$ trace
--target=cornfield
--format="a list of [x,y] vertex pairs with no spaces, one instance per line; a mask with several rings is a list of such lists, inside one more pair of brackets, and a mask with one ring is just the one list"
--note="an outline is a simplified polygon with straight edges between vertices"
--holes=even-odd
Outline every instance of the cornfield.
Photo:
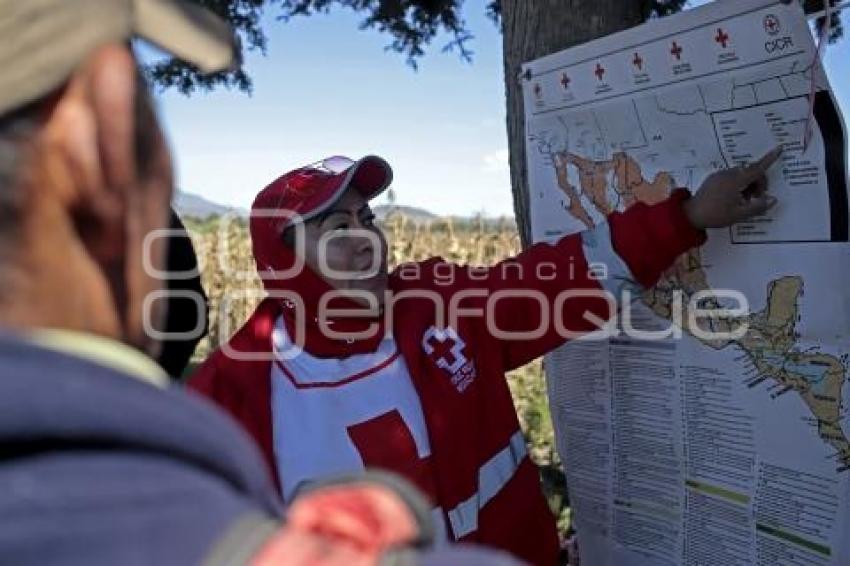
[[[210,332],[196,351],[194,361],[198,364],[210,352],[211,346],[225,340],[243,324],[263,296],[261,283],[256,274],[246,222],[240,219],[224,220],[213,218],[203,221],[187,219],[186,224],[197,250],[204,287],[209,297]],[[520,241],[513,222],[506,219],[496,222],[480,219],[458,221],[450,218],[427,221],[415,221],[401,215],[391,215],[381,225],[387,238],[390,269],[404,262],[422,260],[438,255],[453,263],[475,265],[490,265],[520,252]],[[565,482],[556,450],[541,364],[538,360],[509,374],[509,383],[533,460],[541,467],[541,479],[551,507],[559,518],[559,526],[563,534],[569,529],[569,511],[565,494]]]

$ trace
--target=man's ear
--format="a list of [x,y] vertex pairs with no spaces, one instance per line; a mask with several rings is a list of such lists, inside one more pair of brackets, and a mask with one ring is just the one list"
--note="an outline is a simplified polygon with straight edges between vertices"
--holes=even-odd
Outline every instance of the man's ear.
[[135,147],[135,125],[136,70],[135,63],[127,48],[120,45],[100,47],[72,77],[48,121],[45,134],[52,158],[51,185],[59,189],[59,196],[63,201],[73,220],[80,238],[96,261],[104,265],[117,260],[124,254],[124,221],[127,192],[136,180]]
[[103,167],[104,181],[109,190],[123,195],[137,183],[137,171],[135,159],[136,119],[137,75],[136,63],[126,47],[114,45],[102,48],[90,60],[89,86],[98,133],[99,151]]

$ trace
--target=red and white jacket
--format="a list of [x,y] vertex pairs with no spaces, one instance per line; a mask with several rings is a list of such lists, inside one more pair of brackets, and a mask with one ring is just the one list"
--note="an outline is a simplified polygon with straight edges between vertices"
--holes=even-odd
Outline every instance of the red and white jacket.
[[[705,234],[694,229],[685,218],[681,204],[689,193],[679,189],[667,200],[655,205],[637,204],[624,213],[614,213],[607,223],[587,232],[566,237],[553,244],[536,244],[517,256],[486,269],[451,266],[439,258],[399,267],[391,276],[391,290],[404,296],[392,309],[392,337],[396,350],[374,358],[375,373],[400,360],[405,364],[427,428],[427,474],[415,460],[423,455],[421,439],[414,443],[420,450],[398,464],[362,453],[362,466],[390,467],[424,488],[444,515],[450,538],[498,547],[534,564],[554,564],[559,550],[554,519],[541,492],[538,471],[529,458],[504,373],[528,363],[564,342],[563,331],[588,332],[597,328],[586,315],[611,316],[609,302],[581,291],[606,289],[616,293],[627,279],[645,287],[651,286],[679,255],[704,242]],[[315,375],[299,381],[297,360],[236,359],[224,352],[274,352],[275,330],[288,315],[280,299],[267,298],[224,348],[214,352],[191,379],[190,386],[215,401],[237,419],[259,443],[276,480],[288,493],[287,469],[279,469],[282,414],[298,401],[282,402],[274,389],[287,381],[306,394],[317,389]],[[388,425],[387,432],[398,428],[392,401],[374,418]],[[531,332],[539,329],[537,337],[519,340],[506,337],[504,333]],[[333,385],[364,378],[361,371],[344,378],[328,376]],[[607,279],[597,278],[589,266],[606,264]],[[567,300],[555,301],[564,290],[580,291]]]

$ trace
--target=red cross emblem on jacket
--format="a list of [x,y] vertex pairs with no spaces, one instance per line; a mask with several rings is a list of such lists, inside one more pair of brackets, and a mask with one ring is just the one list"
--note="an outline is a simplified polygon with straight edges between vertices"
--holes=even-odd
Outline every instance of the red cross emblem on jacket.
[[452,377],[452,384],[462,393],[472,382],[476,376],[475,365],[463,355],[466,344],[452,327],[441,329],[431,326],[424,334],[422,340],[422,346],[425,352],[435,363],[439,367],[449,373]]

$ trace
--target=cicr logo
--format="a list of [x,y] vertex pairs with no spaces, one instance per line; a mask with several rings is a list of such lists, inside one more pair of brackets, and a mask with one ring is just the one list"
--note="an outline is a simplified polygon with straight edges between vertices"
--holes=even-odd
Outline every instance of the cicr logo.
[[794,47],[793,39],[789,35],[778,39],[772,40],[765,42],[765,47],[766,51],[770,54],[774,53],[778,51],[783,51],[788,48]]
[[781,25],[779,20],[777,16],[773,14],[767,14],[764,18],[763,23],[764,29],[769,35],[774,36],[780,33],[781,29]]

